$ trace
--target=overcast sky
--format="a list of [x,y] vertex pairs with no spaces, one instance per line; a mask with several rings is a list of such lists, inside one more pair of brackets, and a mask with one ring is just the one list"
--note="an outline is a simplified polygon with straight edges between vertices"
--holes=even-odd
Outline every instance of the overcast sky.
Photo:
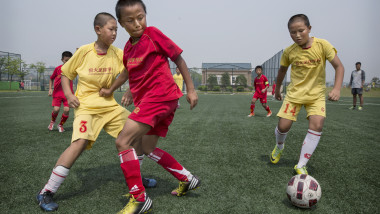
[[[380,77],[380,44],[378,36],[380,35],[380,0],[320,0],[316,1],[302,0],[268,0],[264,1],[246,0],[146,0],[148,26],[156,26],[184,50],[183,56],[189,67],[201,67],[202,63],[250,63],[254,66],[261,64],[281,50],[292,44],[287,27],[288,20],[293,14],[304,13],[309,17],[312,27],[311,35],[320,38],[326,39],[335,46],[346,70],[344,81],[348,82],[351,71],[355,69],[355,62],[361,61],[363,70],[367,72],[366,83],[375,76]],[[27,63],[45,62],[47,66],[57,66],[61,64],[60,58],[63,51],[68,50],[74,52],[79,46],[96,41],[96,35],[93,30],[93,19],[98,12],[108,12],[115,15],[114,8],[117,0],[0,0],[0,20],[1,28],[0,51],[4,51],[21,54],[23,60]],[[129,37],[125,30],[119,27],[118,36],[114,45],[122,49]],[[334,74],[332,67],[328,62],[327,71],[327,80],[332,81]]]

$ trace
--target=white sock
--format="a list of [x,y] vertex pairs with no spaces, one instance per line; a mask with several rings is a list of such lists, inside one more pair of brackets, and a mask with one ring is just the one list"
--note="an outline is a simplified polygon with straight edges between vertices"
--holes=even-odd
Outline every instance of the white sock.
[[140,168],[142,166],[144,157],[144,154],[140,155],[137,156],[139,162]]
[[41,194],[45,193],[43,192],[49,191],[53,193],[56,193],[58,189],[63,182],[67,176],[69,172],[69,169],[62,166],[58,166],[54,168],[52,173],[48,182],[45,186],[41,191]]
[[277,147],[282,150],[284,147],[285,140],[288,132],[284,133],[282,133],[279,131],[277,125],[275,129],[275,133],[276,139]]
[[307,163],[311,157],[319,142],[322,132],[318,132],[308,129],[308,132],[303,143],[300,155],[299,161],[297,165],[297,168],[302,168],[304,165],[305,167]]

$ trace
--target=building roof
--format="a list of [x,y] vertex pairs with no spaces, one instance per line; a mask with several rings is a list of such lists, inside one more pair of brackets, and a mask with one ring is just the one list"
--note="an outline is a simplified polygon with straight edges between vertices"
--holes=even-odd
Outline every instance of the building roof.
[[202,63],[202,69],[209,69],[220,70],[225,69],[232,70],[230,69],[239,70],[248,70],[252,69],[251,63]]

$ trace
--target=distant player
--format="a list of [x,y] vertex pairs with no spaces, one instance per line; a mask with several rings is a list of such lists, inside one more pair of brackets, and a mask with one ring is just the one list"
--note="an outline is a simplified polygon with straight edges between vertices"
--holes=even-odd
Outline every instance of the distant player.
[[276,82],[274,81],[273,81],[272,86],[272,93],[271,91],[272,94],[273,99],[275,96]]
[[272,113],[267,103],[267,89],[269,88],[269,84],[268,80],[266,76],[262,74],[262,66],[256,66],[255,69],[257,76],[254,80],[254,84],[255,92],[252,99],[250,108],[250,112],[252,112],[247,116],[251,117],[255,115],[254,111],[256,102],[259,98],[262,105],[267,112],[267,117],[271,117]]
[[198,188],[201,184],[200,179],[185,168],[170,154],[156,146],[160,137],[166,137],[168,128],[172,121],[178,104],[178,100],[183,94],[174,81],[170,71],[168,57],[176,64],[183,76],[186,85],[187,97],[191,109],[196,106],[198,98],[185,61],[181,56],[182,50],[174,42],[155,27],[147,27],[145,4],[140,0],[118,0],[116,7],[116,13],[119,23],[128,33],[130,37],[124,48],[124,64],[127,70],[123,71],[109,89],[104,88],[99,92],[106,97],[128,80],[133,97],[135,108],[129,117],[116,141],[120,159],[120,166],[123,172],[130,194],[129,203],[118,213],[144,213],[152,210],[152,201],[147,195],[141,181],[141,174],[135,150],[131,145],[142,144],[144,154],[161,166],[179,181],[179,187],[171,191],[171,195],[184,196],[188,191]]
[[[58,204],[53,201],[53,196],[64,181],[75,162],[85,149],[91,149],[102,129],[112,136],[116,138],[122,130],[128,116],[131,113],[118,104],[112,94],[107,98],[100,96],[99,92],[102,87],[110,87],[118,75],[125,69],[123,63],[123,51],[112,45],[116,38],[117,34],[117,23],[115,18],[109,13],[98,13],[94,20],[94,29],[98,38],[95,42],[82,46],[76,51],[74,55],[62,68],[62,87],[70,107],[75,108],[75,118],[73,124],[73,132],[70,146],[63,152],[57,161],[49,180],[41,191],[37,194],[36,198],[39,205],[44,211],[54,211],[58,209]],[[70,87],[70,81],[79,76],[77,89],[74,95]],[[139,151],[135,158],[139,159],[138,164],[141,164],[140,160],[143,154]],[[129,100],[128,92],[123,96],[124,100]]]
[[[173,75],[173,78],[179,89],[182,91],[183,87],[183,77],[178,68],[177,66],[176,70],[176,74]],[[177,108],[181,107],[180,106],[180,103],[178,99],[178,104]]]
[[358,108],[358,110],[363,110],[363,102],[364,104],[363,97],[363,89],[365,81],[365,74],[364,70],[361,70],[361,62],[358,62],[354,65],[356,65],[356,70],[352,71],[349,85],[351,88],[351,92],[353,96],[353,106],[348,109],[352,110],[356,109],[357,98],[357,94],[359,96],[360,104],[360,105]]
[[330,62],[335,70],[335,81],[333,89],[328,95],[328,99],[332,101],[337,101],[340,97],[340,90],[342,85],[344,73],[344,68],[338,56],[336,50],[328,41],[321,39],[309,36],[311,29],[310,23],[308,17],[302,14],[298,14],[291,17],[288,23],[288,28],[291,38],[295,43],[284,50],[280,63],[280,67],[277,78],[277,87],[275,91],[275,99],[282,100],[280,89],[288,68],[291,64],[291,75],[290,83],[287,88],[287,92],[281,108],[278,113],[279,121],[277,127],[275,128],[276,144],[274,149],[270,156],[270,161],[275,165],[280,159],[281,155],[284,150],[284,145],[287,134],[291,127],[293,122],[297,120],[297,116],[303,106],[305,107],[310,125],[303,143],[298,164],[293,168],[297,174],[307,174],[306,165],[318,144],[322,133],[323,124],[326,116],[326,107],[325,94],[326,90],[325,83],[325,71],[326,59]]
[[[56,119],[60,110],[61,105],[62,103],[64,107],[62,115],[61,120],[58,126],[58,131],[60,132],[64,132],[63,124],[66,122],[69,116],[69,111],[70,109],[66,98],[63,91],[61,83],[61,67],[72,57],[72,53],[68,51],[62,52],[62,56],[61,60],[63,64],[55,68],[55,69],[49,80],[49,90],[48,95],[53,97],[52,103],[53,109],[51,116],[51,121],[48,127],[48,128],[51,132],[53,130]],[[72,92],[73,90],[73,83],[74,82],[70,81],[70,86]],[[54,82],[54,89],[52,89],[52,86]]]

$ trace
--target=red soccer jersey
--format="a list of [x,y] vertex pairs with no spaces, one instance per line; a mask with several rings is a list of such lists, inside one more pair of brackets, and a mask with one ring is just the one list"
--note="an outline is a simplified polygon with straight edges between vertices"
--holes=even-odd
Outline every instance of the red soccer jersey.
[[258,95],[262,96],[267,94],[265,93],[260,92],[268,86],[269,88],[269,83],[267,77],[262,74],[260,78],[258,77],[257,76],[254,80],[255,93],[260,94]]
[[[54,97],[58,97],[65,98],[65,96],[62,88],[61,81],[61,72],[62,74],[61,67],[64,65],[59,65],[61,66],[56,67],[53,73],[50,77],[50,79],[54,81],[54,88],[52,96]],[[71,80],[70,83],[71,90],[73,93],[73,83]]]
[[168,59],[169,58],[174,62],[182,52],[182,49],[178,47],[175,43],[155,27],[147,27],[139,40],[136,44],[132,44],[132,38],[125,44],[123,62],[129,73],[129,83],[135,105],[137,105],[141,102],[160,102],[174,100],[180,98],[183,94],[174,81],[170,69]]

